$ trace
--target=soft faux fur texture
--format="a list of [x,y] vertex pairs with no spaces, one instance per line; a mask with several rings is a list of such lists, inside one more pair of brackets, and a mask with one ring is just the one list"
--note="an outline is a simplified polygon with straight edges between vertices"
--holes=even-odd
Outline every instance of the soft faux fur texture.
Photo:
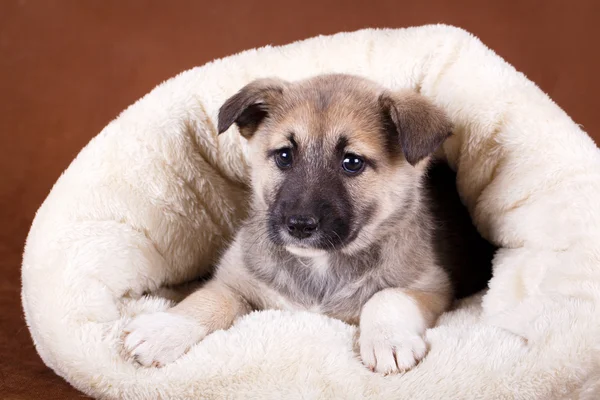
[[[597,398],[600,385],[600,154],[592,139],[534,84],[467,32],[450,26],[437,25],[395,30],[366,30],[310,39],[281,47],[252,50],[187,71],[166,82],[126,110],[87,145],[59,179],[36,216],[26,243],[22,271],[24,312],[37,349],[46,364],[75,387],[95,397],[115,399],[182,398],[382,398],[411,399],[516,398],[520,399]],[[384,377],[369,372],[356,357],[353,347],[355,328],[317,314],[268,311],[253,313],[237,322],[232,329],[212,334],[176,362],[160,369],[139,367],[121,357],[119,333],[133,315],[165,309],[170,303],[159,295],[143,295],[164,285],[181,283],[208,271],[246,211],[248,174],[246,142],[233,130],[217,138],[216,122],[218,108],[226,98],[256,77],[274,76],[293,81],[329,71],[363,75],[393,90],[407,88],[419,91],[448,113],[457,130],[441,152],[457,172],[457,187],[481,234],[501,248],[494,259],[494,275],[487,295],[467,300],[443,316],[427,334],[431,349],[424,361],[404,375]]]

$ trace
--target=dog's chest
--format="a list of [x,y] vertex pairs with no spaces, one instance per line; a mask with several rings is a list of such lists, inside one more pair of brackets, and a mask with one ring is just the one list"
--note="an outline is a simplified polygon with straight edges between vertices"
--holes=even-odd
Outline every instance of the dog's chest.
[[380,287],[380,282],[363,263],[370,261],[359,259],[347,259],[325,255],[316,257],[287,259],[273,269],[275,273],[271,282],[272,286],[283,296],[289,300],[290,304],[295,304],[299,308],[321,313],[348,321],[355,320],[358,316],[363,305]]

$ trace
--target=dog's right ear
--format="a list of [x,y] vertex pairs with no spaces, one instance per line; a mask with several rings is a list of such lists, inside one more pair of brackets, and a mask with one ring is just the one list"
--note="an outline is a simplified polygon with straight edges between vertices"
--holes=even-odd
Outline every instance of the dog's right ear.
[[263,78],[251,82],[230,98],[220,107],[218,118],[218,134],[225,132],[234,123],[237,125],[242,136],[249,138],[255,133],[260,124],[280,99],[287,83],[282,80],[274,78]]

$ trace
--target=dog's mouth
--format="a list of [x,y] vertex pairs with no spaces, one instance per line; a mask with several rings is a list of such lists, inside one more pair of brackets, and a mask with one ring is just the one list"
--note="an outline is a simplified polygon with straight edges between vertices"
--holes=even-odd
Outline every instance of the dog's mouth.
[[330,252],[330,251],[323,249],[302,246],[292,245],[285,246],[286,250],[296,256],[301,257],[312,258],[322,256]]
[[312,257],[335,252],[342,251],[344,247],[350,244],[357,235],[356,234],[344,235],[334,231],[329,231],[321,230],[313,233],[310,237],[300,238],[292,236],[285,227],[278,224],[270,224],[270,229],[271,234],[269,236],[273,243],[284,248],[294,255],[306,257]]
[[326,233],[322,231],[316,231],[307,237],[297,237],[290,234],[285,226],[279,226],[277,235],[281,244],[286,247],[290,246],[299,249],[305,249],[324,250],[328,247],[331,251],[335,247],[332,242],[327,247],[327,240],[325,239]]

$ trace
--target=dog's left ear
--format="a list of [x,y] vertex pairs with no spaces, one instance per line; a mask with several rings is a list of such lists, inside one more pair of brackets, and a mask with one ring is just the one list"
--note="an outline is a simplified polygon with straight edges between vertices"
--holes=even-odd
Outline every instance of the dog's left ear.
[[249,138],[255,133],[261,123],[280,99],[284,89],[287,84],[282,80],[274,78],[265,78],[255,80],[244,87],[230,98],[226,100],[219,110],[218,121],[218,134],[225,132],[234,122],[238,127],[242,136]]
[[413,166],[423,159],[435,152],[440,145],[451,135],[452,125],[445,112],[421,95],[409,90],[393,93],[389,92],[383,93],[379,99],[380,105],[384,113],[384,119],[387,123],[388,134],[392,135],[395,143],[399,143],[406,160]]

